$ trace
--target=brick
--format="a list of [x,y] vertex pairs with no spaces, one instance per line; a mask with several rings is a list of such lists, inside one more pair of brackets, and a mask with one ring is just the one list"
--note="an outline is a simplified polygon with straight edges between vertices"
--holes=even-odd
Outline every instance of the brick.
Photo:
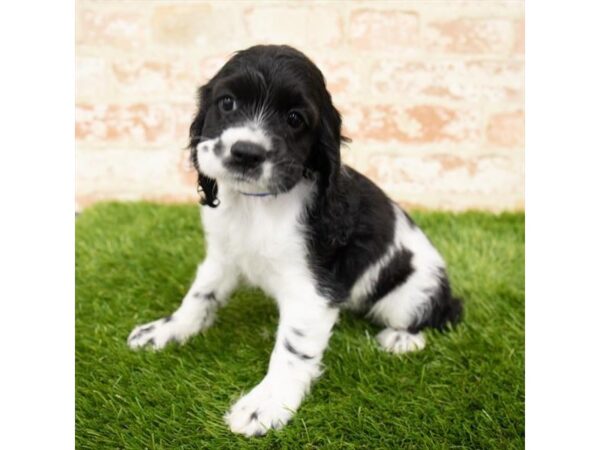
[[343,131],[355,141],[342,149],[343,160],[370,176],[403,205],[451,210],[478,208],[495,210],[523,208],[524,88],[525,26],[522,1],[497,1],[375,2],[356,2],[345,6],[332,2],[317,5],[312,2],[236,2],[227,2],[127,2],[81,1],[77,8],[76,73],[77,202],[82,207],[102,199],[173,201],[197,201],[194,170],[189,167],[187,146],[189,127],[195,111],[195,89],[214,75],[234,51],[259,43],[290,43],[307,53],[321,68],[334,101],[344,116]]
[[435,61],[409,61],[397,60],[393,61],[383,60],[375,64],[371,73],[371,89],[374,94],[387,97],[392,96],[404,99],[412,99],[424,97],[436,98],[458,101],[481,102],[519,102],[524,100],[524,63],[517,61],[469,61],[457,60]]
[[221,68],[233,55],[232,53],[228,52],[226,53],[221,53],[208,56],[201,59],[198,63],[197,70],[199,84],[203,84],[211,79]]
[[521,157],[514,158],[507,155],[484,155],[462,156],[443,153],[424,155],[404,155],[393,153],[370,154],[363,171],[368,176],[403,204],[407,201],[415,205],[433,208],[457,210],[476,208],[482,208],[490,210],[517,209],[522,207],[524,179],[524,166]]
[[156,60],[140,60],[136,58],[128,58],[115,61],[111,67],[116,83],[116,93],[119,98],[125,97],[142,98],[146,96],[171,98],[175,96],[186,95],[193,97],[200,77],[198,75],[199,70],[189,60],[175,59],[170,61]]
[[223,38],[223,23],[218,21],[210,4],[190,4],[188,5],[164,5],[155,7],[151,18],[152,35],[155,42],[166,45],[180,46],[209,45]]
[[351,45],[358,49],[379,51],[386,50],[403,51],[417,46],[419,35],[419,16],[414,12],[394,10],[380,10],[361,9],[352,11],[349,21],[348,34]]
[[516,31],[514,31],[515,35],[514,45],[513,50],[515,54],[524,55],[525,51],[525,23],[524,19],[515,22],[514,26]]
[[342,37],[342,20],[338,12],[329,8],[322,7],[318,8],[306,7],[295,5],[285,6],[263,6],[247,8],[244,13],[244,22],[249,37],[256,43],[271,43],[280,44],[284,43],[304,49],[309,47],[330,46],[340,45]]
[[105,96],[109,95],[111,87],[111,81],[109,64],[104,58],[94,57],[82,57],[78,56],[76,59],[76,68],[75,72],[76,78],[76,98],[89,97]]
[[518,148],[524,148],[525,142],[525,119],[523,110],[509,112],[499,113],[491,116],[486,127],[486,136],[487,142],[493,145],[501,147]]
[[358,94],[361,87],[361,80],[359,71],[351,63],[325,57],[319,56],[312,59],[322,72],[326,80],[327,88],[334,98],[338,95],[354,95]]
[[359,140],[376,141],[392,141],[415,144],[460,142],[465,143],[478,143],[480,136],[479,120],[476,112],[471,109],[456,109],[443,106],[426,104],[403,107],[386,104],[378,105],[356,105],[350,108],[346,105],[340,106],[344,119],[344,128],[351,138]]
[[78,141],[98,144],[115,143],[128,143],[150,145],[160,144],[185,145],[186,136],[176,135],[181,132],[178,114],[181,109],[191,111],[192,105],[153,104],[139,103],[130,105],[100,104],[93,105],[84,103],[76,105],[76,123],[75,134]]
[[84,45],[102,47],[108,46],[113,47],[117,47],[126,50],[131,50],[140,49],[148,45],[148,27],[146,19],[142,11],[124,10],[81,9],[79,16],[78,32],[76,42],[79,45]]
[[179,103],[173,106],[173,111],[175,122],[175,139],[173,143],[179,146],[179,148],[185,148],[188,144],[189,132],[190,126],[197,110],[195,99],[190,99],[190,101],[185,103]]
[[429,23],[424,27],[423,34],[424,45],[427,51],[438,52],[466,54],[509,53],[514,45],[514,24],[512,20],[501,18],[459,18],[454,20],[444,21],[434,21]]
[[186,58],[160,59],[141,59],[136,57],[120,58],[111,63],[111,71],[116,83],[116,95],[120,98],[146,98],[150,96],[155,99],[159,98],[172,99],[176,97],[185,97],[191,100],[195,99],[197,88],[208,81],[228,59],[229,53],[199,58],[194,57]]
[[186,151],[174,148],[149,149],[98,149],[78,148],[76,155],[76,172],[77,202],[81,205],[86,206],[97,201],[106,199],[135,200],[145,199],[175,201],[194,201],[197,196],[195,189],[195,179],[187,163],[188,155]]

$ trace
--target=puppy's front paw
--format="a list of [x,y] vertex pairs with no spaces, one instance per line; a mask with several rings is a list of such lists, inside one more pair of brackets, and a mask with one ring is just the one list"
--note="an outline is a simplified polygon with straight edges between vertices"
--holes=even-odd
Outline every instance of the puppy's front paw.
[[225,420],[229,426],[232,432],[249,436],[260,436],[265,434],[271,429],[280,429],[290,420],[294,413],[297,406],[290,404],[295,402],[286,402],[272,387],[267,384],[262,384],[257,386],[249,393],[236,402],[225,416]]
[[190,337],[197,333],[197,327],[193,327],[178,320],[173,315],[165,318],[135,327],[128,337],[128,344],[130,348],[137,349],[145,347],[157,350],[164,348],[168,343],[173,342],[183,343]]

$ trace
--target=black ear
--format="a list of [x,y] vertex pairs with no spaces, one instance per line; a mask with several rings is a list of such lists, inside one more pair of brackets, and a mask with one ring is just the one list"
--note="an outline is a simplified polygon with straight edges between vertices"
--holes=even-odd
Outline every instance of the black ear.
[[211,93],[210,87],[206,86],[202,86],[198,92],[198,110],[194,119],[190,127],[188,149],[189,147],[191,160],[198,173],[198,188],[204,193],[199,203],[212,207],[217,207],[219,202],[217,198],[218,186],[215,180],[203,174],[197,160],[197,144],[203,140],[202,135],[209,99]]
[[336,188],[341,166],[341,156],[340,151],[341,139],[341,116],[331,102],[331,98],[327,98],[320,119],[319,128],[317,134],[317,148],[314,149],[317,163],[316,169],[319,175],[321,194],[328,195],[332,195]]
[[340,147],[342,143],[350,140],[341,135],[341,115],[333,105],[331,99],[330,94],[326,92],[324,106],[322,110],[317,132],[317,138],[313,148],[312,162],[309,166],[317,175],[318,191],[319,189],[317,207],[315,211],[318,216],[320,238],[325,239],[335,245],[344,245],[348,240],[351,230],[349,211],[350,207],[348,203],[350,197],[346,194],[344,181],[341,176],[342,170]]

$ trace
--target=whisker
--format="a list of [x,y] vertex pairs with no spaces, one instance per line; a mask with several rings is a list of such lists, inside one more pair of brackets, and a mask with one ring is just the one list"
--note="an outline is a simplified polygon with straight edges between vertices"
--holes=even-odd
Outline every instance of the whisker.
[[278,168],[284,167],[287,168],[299,168],[303,169],[304,167],[303,165],[296,162],[290,159],[286,159],[282,160],[273,162],[273,169]]

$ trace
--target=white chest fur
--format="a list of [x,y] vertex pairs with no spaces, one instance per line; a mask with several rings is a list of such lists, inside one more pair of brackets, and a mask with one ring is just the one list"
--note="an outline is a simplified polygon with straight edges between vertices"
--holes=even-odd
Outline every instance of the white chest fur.
[[221,204],[216,208],[203,208],[202,215],[209,252],[215,251],[227,259],[227,265],[238,270],[248,283],[260,287],[275,298],[285,284],[281,280],[293,282],[297,280],[310,278],[307,262],[305,244],[300,220],[307,201],[310,197],[312,186],[300,182],[292,191],[278,196],[258,197],[247,196],[225,189],[219,193]]

